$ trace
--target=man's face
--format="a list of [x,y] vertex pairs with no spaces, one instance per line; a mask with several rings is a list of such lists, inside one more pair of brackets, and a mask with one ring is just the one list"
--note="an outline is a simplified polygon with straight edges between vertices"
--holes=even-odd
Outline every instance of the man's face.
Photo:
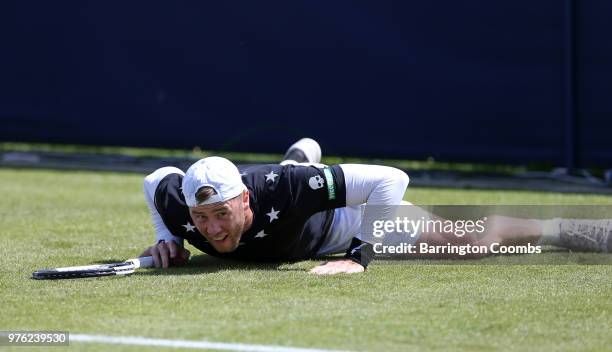
[[244,232],[245,218],[245,207],[248,207],[248,192],[243,192],[242,194],[225,202],[197,206],[189,209],[191,217],[196,227],[199,231],[218,252],[223,253],[232,252],[238,247],[242,233]]

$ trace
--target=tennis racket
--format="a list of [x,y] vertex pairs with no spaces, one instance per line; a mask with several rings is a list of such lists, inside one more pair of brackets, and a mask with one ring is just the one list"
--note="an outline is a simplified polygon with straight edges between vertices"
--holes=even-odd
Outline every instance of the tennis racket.
[[97,277],[119,275],[127,275],[133,273],[136,269],[153,267],[154,263],[151,256],[130,259],[123,262],[82,266],[65,267],[50,269],[40,269],[32,273],[32,279],[43,280],[66,279]]

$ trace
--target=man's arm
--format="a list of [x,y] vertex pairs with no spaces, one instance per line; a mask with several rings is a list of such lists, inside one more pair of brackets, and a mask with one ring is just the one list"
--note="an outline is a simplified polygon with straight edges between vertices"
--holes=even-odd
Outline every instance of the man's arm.
[[[390,167],[373,165],[343,164],[341,166],[345,178],[346,194],[346,206],[365,204],[377,206],[376,212],[370,212],[367,207],[362,220],[366,222],[374,220],[384,220],[390,217],[394,206],[400,204],[402,200],[409,182],[409,178],[403,171]],[[371,245],[361,240],[361,234],[357,234],[346,253],[345,259],[325,263],[312,269],[310,273],[319,274],[330,274],[363,272],[373,257]]]
[[155,244],[147,248],[140,256],[152,256],[156,267],[166,268],[172,265],[180,265],[186,263],[190,255],[189,251],[183,247],[183,239],[172,234],[164,223],[155,205],[155,193],[160,182],[163,178],[172,173],[176,173],[184,175],[183,171],[174,167],[164,167],[157,170],[145,177],[143,185],[143,190],[145,198],[155,230],[156,238]]

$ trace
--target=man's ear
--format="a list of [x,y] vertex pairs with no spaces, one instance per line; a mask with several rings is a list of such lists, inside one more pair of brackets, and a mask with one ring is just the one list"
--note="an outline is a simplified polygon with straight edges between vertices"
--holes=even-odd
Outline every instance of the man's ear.
[[249,198],[249,192],[248,190],[244,190],[242,194],[242,199],[243,207],[245,210],[249,208],[250,207]]

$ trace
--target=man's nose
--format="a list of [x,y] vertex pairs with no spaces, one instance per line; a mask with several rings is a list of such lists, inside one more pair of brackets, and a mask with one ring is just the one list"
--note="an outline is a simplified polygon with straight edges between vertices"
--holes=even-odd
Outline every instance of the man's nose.
[[222,231],[220,224],[216,221],[209,221],[208,225],[207,223],[206,233],[213,236],[217,234]]

